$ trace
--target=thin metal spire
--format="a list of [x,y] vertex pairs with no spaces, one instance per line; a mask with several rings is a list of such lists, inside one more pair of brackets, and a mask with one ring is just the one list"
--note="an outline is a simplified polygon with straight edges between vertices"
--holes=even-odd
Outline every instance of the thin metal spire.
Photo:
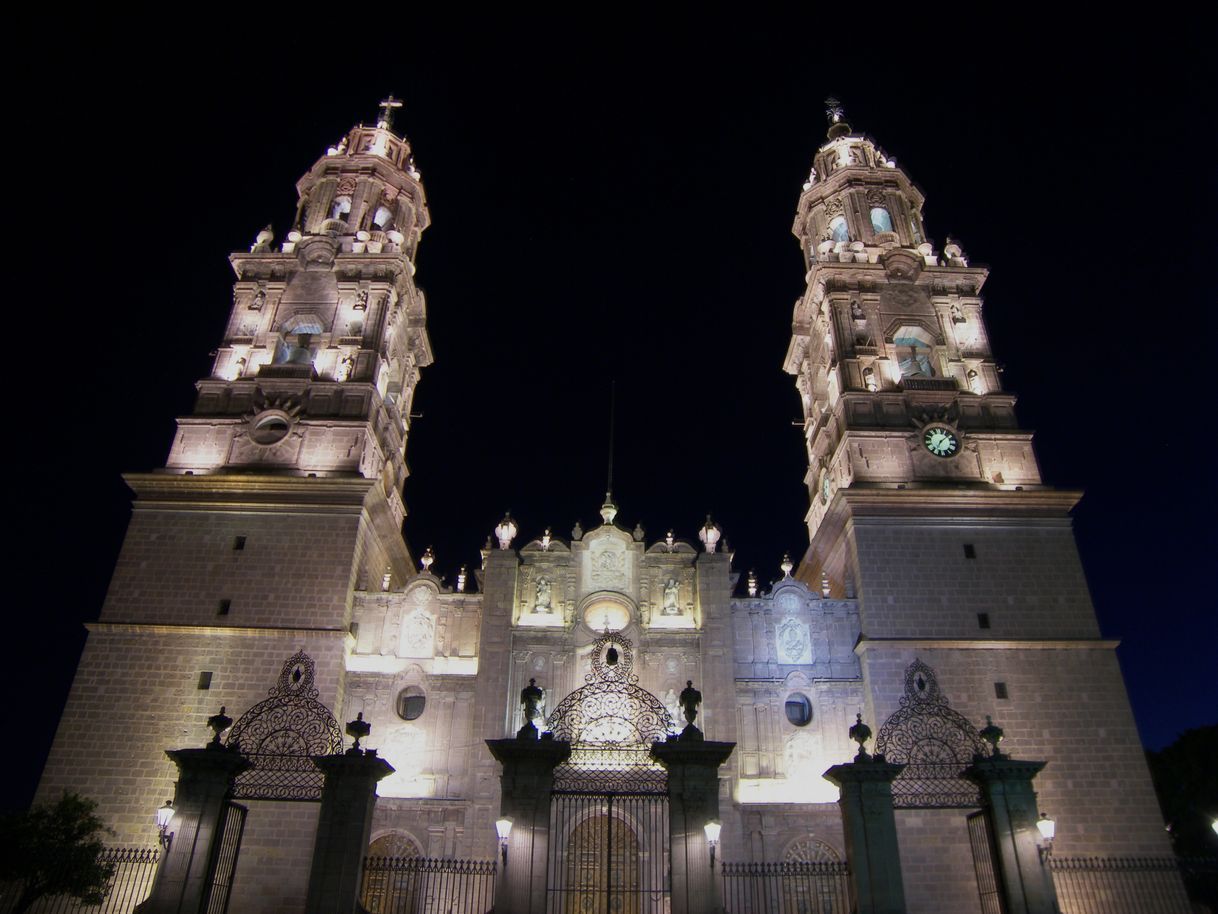
[[615,427],[615,392],[616,382],[614,378],[611,382],[609,420],[608,454],[607,467],[608,465],[606,496],[607,501],[611,500],[612,492]]

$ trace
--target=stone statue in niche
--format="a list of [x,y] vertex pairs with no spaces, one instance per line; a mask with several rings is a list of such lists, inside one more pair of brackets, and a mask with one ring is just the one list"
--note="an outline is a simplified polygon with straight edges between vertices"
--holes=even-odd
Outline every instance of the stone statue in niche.
[[354,359],[349,355],[341,359],[337,369],[335,377],[336,381],[340,383],[345,382],[350,378],[354,367]]
[[552,586],[550,581],[542,576],[537,579],[535,590],[535,604],[534,611],[538,613],[552,613]]
[[265,289],[259,288],[252,299],[248,307],[251,311],[261,311],[266,302],[267,296]]
[[679,585],[676,580],[670,578],[666,583],[664,587],[662,615],[670,616],[681,615],[681,610],[679,604]]
[[951,308],[951,318],[954,323],[963,323],[966,321],[959,303],[952,303]]
[[369,303],[369,291],[366,289],[361,289],[357,294],[353,306],[353,310],[358,311],[366,311]]
[[243,357],[236,361],[233,374],[235,379],[243,377],[247,368],[247,360]]
[[983,393],[981,381],[979,374],[974,370],[969,370],[967,374],[968,384],[971,391],[975,394],[979,395]]
[[850,306],[852,319],[856,321],[865,321],[866,317],[858,301],[853,299]]

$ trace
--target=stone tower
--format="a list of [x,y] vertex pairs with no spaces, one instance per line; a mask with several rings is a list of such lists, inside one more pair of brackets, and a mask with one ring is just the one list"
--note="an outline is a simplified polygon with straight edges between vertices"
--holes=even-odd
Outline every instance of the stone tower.
[[[795,305],[792,336],[784,366],[795,377],[805,416],[810,544],[796,576],[858,602],[864,717],[882,725],[911,703],[908,672],[926,664],[934,673],[929,685],[972,721],[992,715],[1007,730],[1005,747],[1023,757],[1050,760],[1037,782],[1042,804],[1057,815],[1059,843],[1079,854],[1160,854],[1168,849],[1115,654],[1116,642],[1101,639],[1071,529],[1069,513],[1082,494],[1042,485],[1031,438],[1015,419],[1015,396],[1003,390],[985,328],[981,292],[988,270],[970,264],[957,242],[936,251],[922,224],[923,195],[891,157],[846,123],[836,102],[829,100],[829,132],[800,198],[793,228],[807,260],[807,289]],[[951,809],[911,809],[898,816],[910,909],[967,909],[976,890],[965,833]],[[1122,797],[1122,825],[1103,819],[1115,794]],[[949,903],[953,881],[960,886],[957,903]],[[959,854],[942,855],[955,843]]]
[[[238,713],[263,700],[284,660],[303,650],[314,662],[316,697],[327,709],[341,709],[354,589],[387,590],[413,573],[402,531],[406,444],[411,401],[423,367],[431,363],[424,296],[414,283],[416,249],[430,218],[408,140],[393,131],[391,96],[375,126],[356,126],[299,180],[295,225],[279,242],[266,227],[250,249],[230,256],[236,276],[231,313],[210,374],[198,381],[195,409],[180,419],[164,470],[125,477],[136,496],[133,515],[99,620],[93,624],[40,788],[42,799],[71,788],[95,797],[117,844],[147,843],[149,812],[173,794],[174,771],[163,753],[169,747],[197,744],[205,720],[222,702]],[[312,844],[316,803],[274,804],[246,830],[245,846],[258,861],[248,871],[252,890],[293,898],[300,894]]]

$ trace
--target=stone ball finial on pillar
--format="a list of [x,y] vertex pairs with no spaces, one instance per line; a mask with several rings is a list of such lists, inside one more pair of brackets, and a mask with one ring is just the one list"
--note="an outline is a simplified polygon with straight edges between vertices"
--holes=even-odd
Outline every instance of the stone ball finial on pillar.
[[352,755],[358,755],[363,753],[360,747],[360,741],[369,735],[371,728],[371,724],[363,719],[363,713],[359,711],[355,720],[350,721],[346,725],[345,732],[354,739],[354,743],[351,749],[348,750],[347,754]]
[[208,718],[207,723],[208,727],[212,729],[214,736],[207,745],[217,747],[222,747],[221,738],[223,732],[229,729],[233,723],[233,719],[225,714],[226,708],[221,706],[219,713]]
[[870,727],[863,722],[861,717],[861,713],[856,714],[856,723],[850,727],[848,734],[850,739],[858,743],[859,750],[854,760],[856,762],[870,761],[873,758],[866,752],[864,744],[871,738],[872,734]]

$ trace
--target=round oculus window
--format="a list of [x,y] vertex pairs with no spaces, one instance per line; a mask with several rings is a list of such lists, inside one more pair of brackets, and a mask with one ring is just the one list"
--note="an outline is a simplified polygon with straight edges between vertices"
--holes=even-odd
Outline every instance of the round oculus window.
[[623,629],[631,622],[631,614],[629,608],[621,602],[609,599],[593,601],[583,612],[583,620],[588,627],[597,632],[615,632]]
[[923,433],[923,444],[929,452],[936,456],[945,458],[954,456],[959,451],[959,440],[954,432],[945,426],[933,425],[926,428]]
[[794,726],[801,727],[808,725],[812,719],[812,709],[810,701],[807,696],[801,693],[792,693],[785,702],[785,714],[788,721]]
[[422,689],[416,686],[408,686],[399,693],[396,702],[396,711],[401,720],[412,721],[422,716],[426,705],[426,696]]
[[273,445],[286,438],[291,428],[290,423],[286,416],[276,413],[270,413],[255,418],[252,422],[250,437],[257,445]]

